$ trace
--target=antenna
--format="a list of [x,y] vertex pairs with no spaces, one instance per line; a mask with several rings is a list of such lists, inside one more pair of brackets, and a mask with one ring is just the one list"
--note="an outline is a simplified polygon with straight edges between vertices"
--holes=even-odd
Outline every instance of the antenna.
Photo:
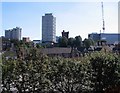
[[104,15],[104,11],[103,2],[101,2],[102,10],[102,15],[103,27],[102,28],[104,34],[105,31],[105,26]]

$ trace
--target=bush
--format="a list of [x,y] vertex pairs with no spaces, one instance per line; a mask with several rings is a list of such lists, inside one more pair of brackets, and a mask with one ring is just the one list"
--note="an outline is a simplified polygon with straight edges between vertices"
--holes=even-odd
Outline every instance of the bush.
[[114,54],[110,54],[101,52],[95,52],[88,56],[82,57],[84,58],[74,59],[67,59],[59,57],[55,57],[53,58],[42,55],[35,53],[35,55],[28,56],[28,58],[26,59],[11,59],[7,60],[3,57],[2,71],[3,69],[2,79],[3,89],[7,91],[7,93],[10,93],[10,88],[13,87],[17,89],[19,93],[33,93],[31,92],[38,93],[87,93],[101,93],[112,87],[116,87],[120,85],[120,60],[118,56]]

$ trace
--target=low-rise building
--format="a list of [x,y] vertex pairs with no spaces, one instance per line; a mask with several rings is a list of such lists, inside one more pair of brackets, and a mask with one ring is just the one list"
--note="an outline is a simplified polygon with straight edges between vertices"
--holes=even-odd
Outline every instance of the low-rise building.
[[71,52],[71,48],[63,48],[55,47],[57,48],[53,47],[55,48],[47,48],[41,49],[41,53],[44,54],[45,54],[49,56],[53,56],[52,57],[56,56],[69,57],[70,57]]
[[90,38],[94,40],[94,41],[98,41],[103,40],[107,42],[105,43],[109,45],[113,44],[113,46],[116,42],[120,42],[120,33],[98,33],[100,34],[96,33],[91,33],[93,34],[88,34],[88,38]]
[[1,49],[0,50],[5,51],[5,50],[9,50],[11,48],[11,44],[10,40],[6,38],[3,36],[1,36],[0,39],[1,43],[0,44],[1,48],[0,46]]
[[30,42],[30,38],[28,37],[24,37],[21,39],[25,42]]

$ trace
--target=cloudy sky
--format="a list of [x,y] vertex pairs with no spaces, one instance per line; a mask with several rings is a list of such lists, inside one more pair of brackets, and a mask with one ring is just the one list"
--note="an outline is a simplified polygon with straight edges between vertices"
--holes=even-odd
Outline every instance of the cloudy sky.
[[[42,16],[46,13],[53,13],[53,14],[56,18],[56,36],[61,36],[61,34],[62,30],[69,31],[70,35],[70,37],[74,37],[78,35],[80,35],[83,39],[88,37],[88,33],[96,32],[99,33],[102,28],[102,15],[101,2],[2,2],[2,28],[1,35],[4,35],[4,30],[7,29],[11,29],[17,26],[22,28],[22,36],[27,36],[31,38],[32,40],[37,39],[41,39],[42,29],[41,31],[42,20]],[[104,10],[105,28],[106,28],[105,33],[118,33],[118,2],[104,2]]]

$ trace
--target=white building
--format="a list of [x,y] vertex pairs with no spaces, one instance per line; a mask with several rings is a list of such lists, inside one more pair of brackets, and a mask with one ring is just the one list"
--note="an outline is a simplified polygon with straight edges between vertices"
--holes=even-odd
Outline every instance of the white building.
[[46,14],[44,15],[46,16],[42,16],[42,42],[46,43],[49,42],[47,43],[52,42],[56,42],[56,18],[51,14],[53,13],[48,13]]
[[21,40],[21,33],[22,29],[18,27],[15,28],[7,30],[5,30],[5,37],[8,39],[13,40],[11,39]]

